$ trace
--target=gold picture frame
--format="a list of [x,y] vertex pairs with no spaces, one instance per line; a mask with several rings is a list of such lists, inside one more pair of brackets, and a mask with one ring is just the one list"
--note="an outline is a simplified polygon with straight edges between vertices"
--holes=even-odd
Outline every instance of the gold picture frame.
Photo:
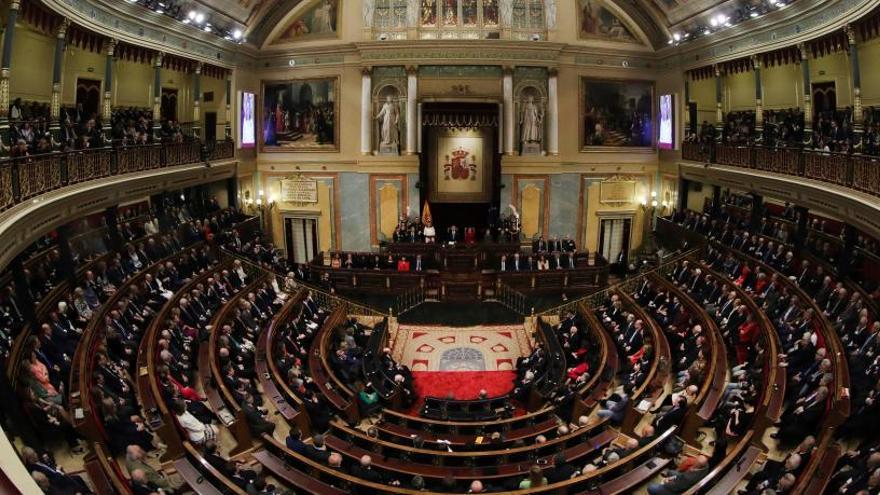
[[[654,103],[655,93],[655,81],[646,79],[631,79],[597,78],[586,76],[579,76],[579,93],[578,127],[580,152],[615,152],[624,151],[640,153],[654,153],[656,149],[657,132],[655,128],[656,110]],[[651,127],[649,133],[650,145],[597,145],[587,143],[586,128],[586,113],[588,84],[592,82],[599,84],[633,84],[644,85],[648,91],[648,95],[642,95],[648,98],[647,104],[650,112],[649,122]],[[612,131],[618,132],[617,128]]]
[[[280,80],[261,80],[261,96],[260,117],[258,125],[260,152],[275,153],[322,152],[327,153],[339,152],[340,148],[339,138],[340,134],[339,122],[340,118],[340,106],[341,76],[330,76],[303,78],[296,78]],[[269,107],[274,107],[277,103],[277,97],[267,98],[267,88],[280,85],[287,85],[292,88],[299,84],[304,84],[310,82],[330,82],[331,87],[333,112],[332,121],[332,130],[333,142],[329,145],[323,144],[307,145],[294,145],[286,146],[266,143],[266,128],[268,122],[266,112]],[[290,121],[289,128],[300,125],[294,123],[294,117],[288,117]],[[309,139],[313,139],[310,135]]]
[[[489,127],[481,127],[469,130],[468,136],[461,136],[462,131],[457,131],[445,128],[432,130],[429,136],[431,153],[428,158],[428,163],[430,182],[430,194],[431,202],[442,203],[483,203],[491,201],[493,182],[494,154],[493,155],[495,133]],[[449,180],[460,180],[451,171],[448,180],[445,173],[440,171],[447,165],[443,161],[448,151],[441,148],[441,140],[457,138],[472,140],[477,139],[481,140],[479,154],[475,160],[479,162],[475,168],[482,176],[473,181],[480,186],[478,192],[476,189],[460,192],[449,190],[440,187],[442,182]],[[470,160],[470,155],[463,159]],[[472,149],[465,152],[472,153]]]

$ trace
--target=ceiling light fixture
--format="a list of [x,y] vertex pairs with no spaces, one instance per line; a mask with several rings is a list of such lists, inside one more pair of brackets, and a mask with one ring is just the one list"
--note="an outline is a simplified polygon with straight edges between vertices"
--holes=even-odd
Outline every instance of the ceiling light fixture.
[[242,36],[242,31],[239,29],[237,29],[233,31],[232,36],[235,40],[239,40]]

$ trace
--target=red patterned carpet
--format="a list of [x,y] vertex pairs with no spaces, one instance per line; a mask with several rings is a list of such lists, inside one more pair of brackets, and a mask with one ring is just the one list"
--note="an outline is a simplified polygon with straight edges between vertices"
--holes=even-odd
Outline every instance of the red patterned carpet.
[[495,397],[504,395],[511,391],[516,374],[514,371],[460,371],[450,372],[414,371],[413,376],[415,392],[417,396],[421,398],[430,396],[443,398],[452,393],[455,399],[462,400],[476,399],[481,389],[485,389],[490,397]]

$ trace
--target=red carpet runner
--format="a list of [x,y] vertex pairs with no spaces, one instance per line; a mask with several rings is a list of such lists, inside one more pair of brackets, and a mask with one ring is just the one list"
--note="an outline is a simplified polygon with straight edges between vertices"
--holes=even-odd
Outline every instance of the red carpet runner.
[[413,371],[413,379],[416,396],[423,398],[429,396],[443,398],[452,393],[455,399],[462,400],[476,399],[481,389],[486,390],[490,398],[504,395],[512,390],[516,373],[512,371],[457,371],[443,372]]

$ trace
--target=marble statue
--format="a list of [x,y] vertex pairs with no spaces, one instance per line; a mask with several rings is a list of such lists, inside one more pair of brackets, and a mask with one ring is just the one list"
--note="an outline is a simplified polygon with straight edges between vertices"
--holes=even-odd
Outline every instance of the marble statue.
[[380,151],[384,148],[396,148],[399,143],[399,121],[400,113],[398,104],[394,100],[389,94],[375,118],[379,121],[380,127]]
[[523,104],[520,117],[520,137],[524,148],[531,144],[541,142],[543,133],[542,129],[543,117],[543,113],[538,104],[535,103],[534,96],[528,95]]
[[499,0],[499,8],[501,24],[504,27],[509,27],[512,25],[513,9],[513,0]]
[[374,13],[375,5],[375,0],[362,0],[362,1],[363,28],[372,28],[373,22]]

